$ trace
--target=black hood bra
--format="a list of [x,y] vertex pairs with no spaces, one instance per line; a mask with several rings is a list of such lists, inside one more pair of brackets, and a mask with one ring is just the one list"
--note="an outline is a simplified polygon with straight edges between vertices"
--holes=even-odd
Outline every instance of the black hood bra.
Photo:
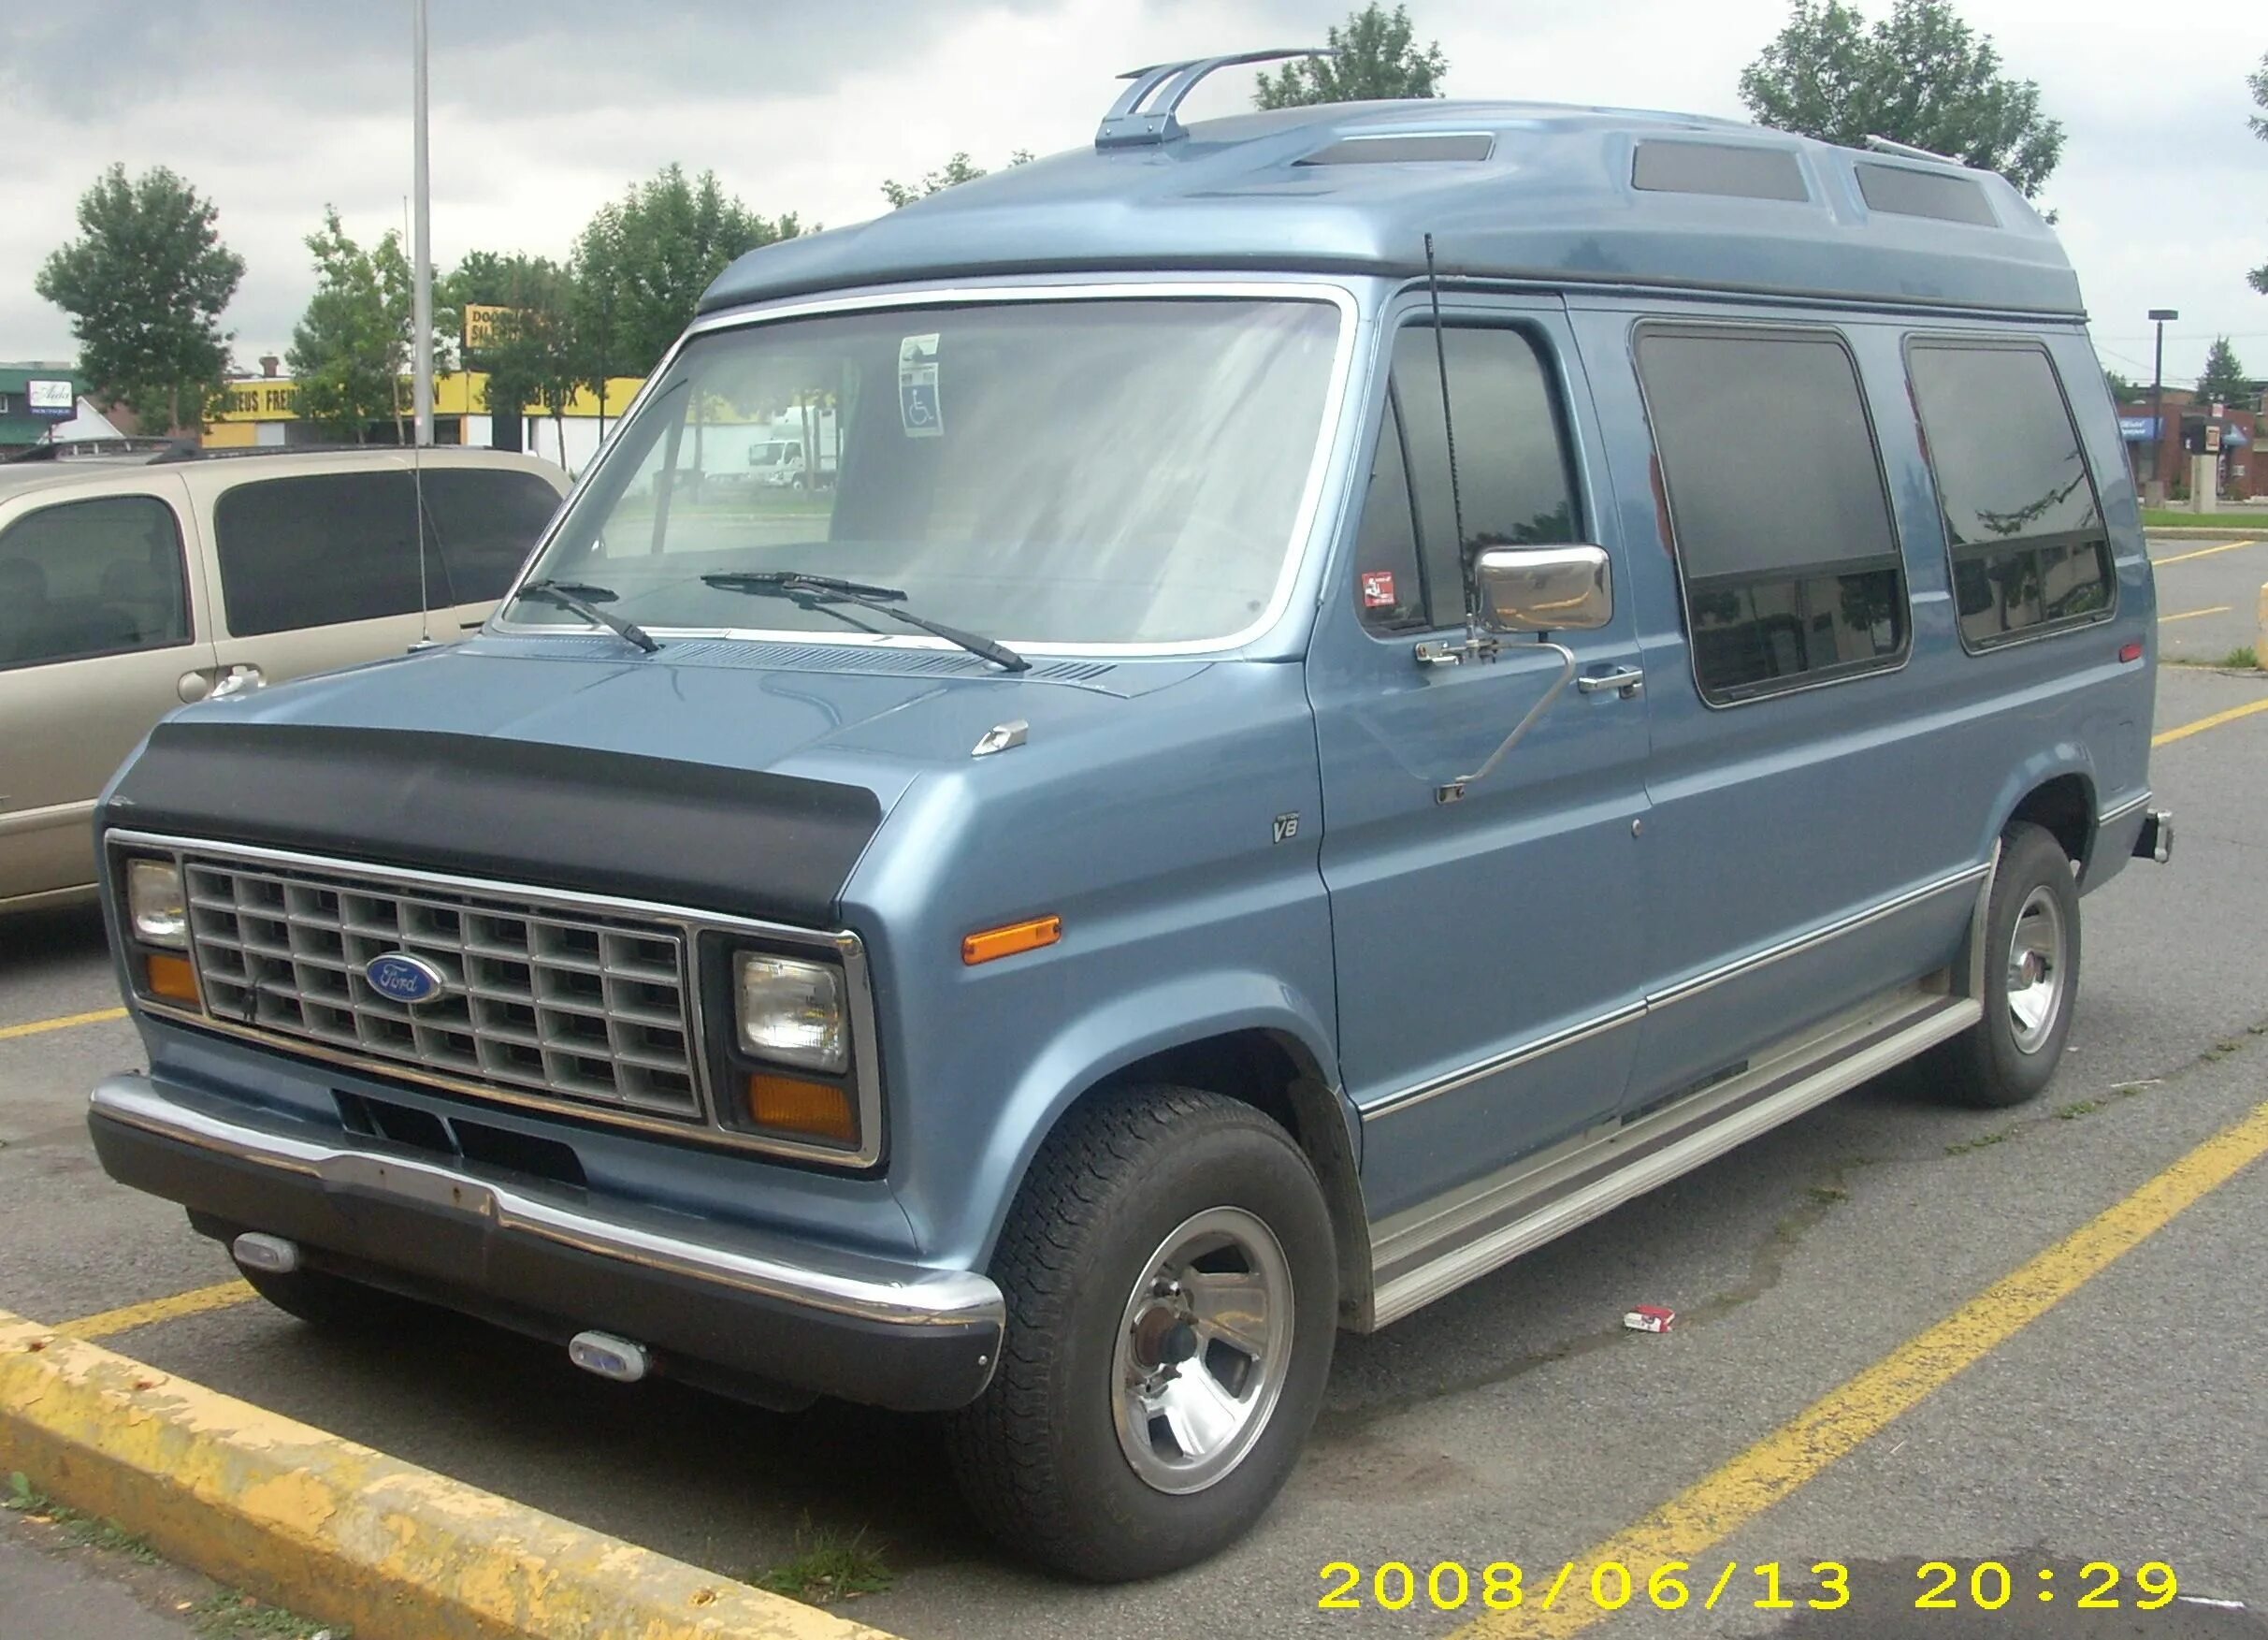
[[109,794],[98,825],[282,849],[418,870],[653,901],[816,928],[835,926],[843,887],[883,819],[878,797],[859,786],[550,743],[446,733],[249,722],[182,721],[161,725]]

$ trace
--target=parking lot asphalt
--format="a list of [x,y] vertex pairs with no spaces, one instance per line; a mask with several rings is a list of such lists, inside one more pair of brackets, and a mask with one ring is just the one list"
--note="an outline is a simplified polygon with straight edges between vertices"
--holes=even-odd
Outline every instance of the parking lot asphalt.
[[[1946,1108],[1916,1068],[1864,1087],[1367,1339],[1341,1338],[1323,1418],[1286,1493],[1250,1536],[1205,1566],[1154,1584],[1102,1590],[1047,1581],[1004,1559],[964,1520],[930,1426],[839,1405],[772,1416],[665,1385],[617,1387],[576,1372],[556,1352],[438,1314],[418,1333],[359,1341],[323,1336],[238,1295],[221,1250],[191,1235],[176,1211],[107,1183],[84,1139],[82,1099],[98,1074],[138,1062],[135,1034],[116,1018],[8,1037],[9,1028],[115,1006],[99,931],[87,914],[28,918],[0,931],[0,1306],[58,1325],[95,1315],[110,1347],[469,1482],[731,1575],[762,1572],[830,1531],[882,1542],[895,1585],[854,1606],[857,1618],[917,1640],[1001,1635],[1443,1634],[1484,1618],[1491,1633],[1827,1634],[2132,1633],[2268,1637],[2268,1418],[2259,1404],[2268,1331],[2268,1165],[2242,1171],[1774,1503],[1746,1510],[1721,1478],[1738,1457],[2268,1099],[2268,711],[2221,716],[2268,699],[2268,679],[2171,667],[2160,675],[2159,732],[2221,718],[2154,753],[2155,788],[2180,819],[2174,864],[2137,864],[2085,904],[2085,980],[2069,1060],[2040,1101],[2014,1113]],[[1723,1501],[1728,1529],[1697,1556],[1687,1609],[1652,1612],[1644,1590],[1610,1618],[1577,1595],[1540,1614],[1538,1590],[1559,1569],[1688,1488]],[[2154,1616],[2133,1610],[2145,1562],[2171,1565],[2184,1598]],[[1489,1563],[1523,1567],[1524,1604],[1493,1616],[1481,1608]],[[2087,1561],[2117,1573],[2118,1612],[2077,1614]],[[1445,1560],[1467,1569],[1466,1604],[1436,1610],[1425,1580]],[[1668,1335],[1626,1333],[1618,1318],[1639,1301],[1680,1312]],[[1409,1564],[1415,1597],[1400,1611],[1380,1607],[1379,1567]],[[1356,1609],[1319,1611],[1338,1560],[1359,1573]],[[1914,1610],[1942,1575],[1915,1575],[1929,1560],[1949,1561],[1956,1610]],[[1812,1611],[1830,1560],[1849,1567],[1850,1604]],[[1757,1608],[1773,1561],[1795,1609]],[[2167,611],[2187,595],[2175,565],[2159,577]],[[1727,1563],[1737,1570],[1713,1613],[1700,1599]]]
[[[2268,579],[2268,537],[2241,538],[2232,535],[2224,540],[2191,538],[2153,540],[2150,552],[2156,565],[2161,658],[2192,662],[2218,661],[2238,647],[2258,647],[2261,591]],[[2247,515],[2243,522],[2257,526],[2258,521]]]

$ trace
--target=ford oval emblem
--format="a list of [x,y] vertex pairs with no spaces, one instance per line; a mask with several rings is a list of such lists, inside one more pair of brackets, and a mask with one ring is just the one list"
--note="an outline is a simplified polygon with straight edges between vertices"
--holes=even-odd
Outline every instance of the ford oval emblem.
[[447,988],[447,978],[436,965],[419,957],[398,951],[383,954],[370,960],[363,968],[364,978],[381,996],[413,1008],[437,998]]

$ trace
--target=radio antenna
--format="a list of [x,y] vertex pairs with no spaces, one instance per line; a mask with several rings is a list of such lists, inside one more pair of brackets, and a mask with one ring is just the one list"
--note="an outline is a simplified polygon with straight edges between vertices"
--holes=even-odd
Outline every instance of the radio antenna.
[[[1429,231],[1423,238],[1429,297],[1435,339],[1454,527],[1461,568],[1464,564],[1467,545],[1463,515],[1443,324],[1441,314],[1434,238]],[[1479,635],[1478,613],[1471,575],[1465,574],[1468,645],[1477,646]]]

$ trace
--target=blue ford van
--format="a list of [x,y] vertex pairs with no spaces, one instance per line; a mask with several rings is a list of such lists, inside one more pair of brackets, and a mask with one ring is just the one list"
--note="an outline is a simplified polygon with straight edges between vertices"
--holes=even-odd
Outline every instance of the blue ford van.
[[[93,1139],[114,1178],[177,1201],[286,1311],[345,1325],[422,1299],[549,1338],[607,1377],[674,1376],[782,1409],[823,1396],[944,1415],[970,1503],[1007,1544],[1073,1575],[1130,1578],[1199,1560],[1248,1526],[1285,1480],[1323,1392],[1336,1330],[1370,1331],[1898,1063],[1925,1054],[1950,1098],[2014,1105],[2051,1079],[2078,1000],[2083,893],[2172,842],[2148,784],[2154,595],[2129,472],[2072,272],[2051,232],[2004,181],[1907,150],[1849,151],[1712,119],[1510,103],[1365,104],[1179,123],[1199,63],[1137,78],[1091,149],[1016,168],[867,225],[761,249],[723,274],[486,629],[464,645],[190,708],[152,733],[99,811],[120,969],[151,1064],[94,1092]],[[821,442],[800,486],[726,484],[754,429]]]

